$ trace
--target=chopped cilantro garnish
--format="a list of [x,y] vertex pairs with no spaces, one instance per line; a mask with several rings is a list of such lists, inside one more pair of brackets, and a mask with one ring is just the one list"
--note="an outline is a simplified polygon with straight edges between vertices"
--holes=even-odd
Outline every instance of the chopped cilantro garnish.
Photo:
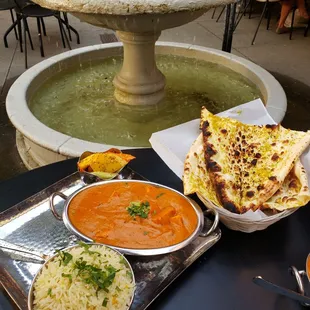
[[68,263],[72,260],[73,256],[70,253],[61,251],[60,250],[56,250],[56,253],[58,253],[64,266],[68,265]]
[[126,264],[125,265],[127,264],[125,258],[123,257],[121,257],[119,262],[122,264]]
[[121,292],[121,289],[117,286],[116,285],[116,290],[119,292]]
[[132,279],[132,273],[128,270],[127,269],[126,274],[130,279]]
[[156,198],[157,199],[161,197],[161,196],[165,194],[163,193],[161,193],[157,195]]
[[150,232],[144,231],[143,234],[146,235]]
[[84,248],[84,251],[80,254],[87,254],[91,255],[96,254],[99,256],[102,255],[98,252],[96,251],[92,251],[88,249],[92,246],[89,244],[85,243],[81,241],[76,242],[82,247]]
[[72,260],[72,255],[70,253],[64,252],[64,256],[63,263],[65,266]]
[[102,306],[105,307],[106,307],[108,302],[108,298],[106,297],[105,297],[102,303]]
[[72,276],[73,275],[69,274],[62,273],[62,277],[64,277],[68,278],[70,283],[72,283]]
[[48,296],[52,296],[52,290],[53,289],[49,288],[47,294]]
[[155,210],[154,209],[153,214],[156,215],[157,211]]
[[95,266],[88,264],[87,263],[87,262],[80,258],[80,259],[75,262],[74,267],[74,268],[78,270],[78,272],[77,276],[79,277],[87,284],[93,285],[96,288],[97,292],[101,290],[103,290],[107,292],[108,293],[109,292],[108,287],[112,284],[116,274],[119,270],[115,269],[114,267],[110,265],[104,267],[106,268],[102,269],[101,269]]
[[148,201],[144,201],[146,202],[131,202],[129,206],[127,209],[128,213],[134,218],[137,216],[139,216],[144,219],[148,217],[148,214],[150,210],[150,205]]

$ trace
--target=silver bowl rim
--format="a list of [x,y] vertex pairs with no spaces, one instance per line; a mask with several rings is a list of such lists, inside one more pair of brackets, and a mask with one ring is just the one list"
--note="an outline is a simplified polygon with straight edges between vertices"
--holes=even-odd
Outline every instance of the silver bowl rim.
[[145,249],[140,249],[120,247],[102,243],[100,243],[108,246],[124,254],[131,255],[148,256],[165,254],[174,252],[183,248],[189,244],[197,237],[198,237],[202,230],[204,225],[204,216],[202,211],[198,204],[178,191],[164,185],[153,182],[140,180],[112,180],[110,181],[103,181],[94,183],[81,188],[69,196],[65,202],[65,204],[62,216],[63,222],[67,229],[77,236],[86,241],[91,242],[95,242],[95,241],[83,234],[75,228],[72,224],[69,219],[68,212],[69,206],[72,199],[81,192],[86,190],[92,187],[95,187],[112,183],[139,183],[148,184],[161,187],[169,190],[177,194],[187,201],[189,205],[193,208],[196,214],[197,218],[197,223],[196,227],[194,231],[189,237],[182,241],[176,244],[170,246],[164,247]]
[[[28,310],[33,310],[33,301],[34,285],[38,277],[42,271],[45,266],[52,260],[59,256],[59,252],[51,256],[44,262],[40,268],[36,273],[33,279],[29,290],[28,297],[28,303],[27,301],[28,306]],[[94,245],[108,248],[116,253],[123,258],[126,262],[131,272],[132,276],[132,281],[134,285],[134,288],[132,294],[131,299],[126,310],[130,309],[134,299],[136,290],[136,284],[134,272],[130,263],[124,255],[119,251],[107,245],[99,243],[95,243],[93,242],[88,244],[93,245]],[[80,247],[79,243],[74,245],[70,246],[69,246],[61,250],[62,251],[66,251],[76,247]]]

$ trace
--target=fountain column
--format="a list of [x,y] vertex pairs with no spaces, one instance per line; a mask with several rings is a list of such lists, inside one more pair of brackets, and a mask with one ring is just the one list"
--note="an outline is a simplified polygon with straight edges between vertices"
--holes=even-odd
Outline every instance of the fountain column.
[[158,39],[160,35],[160,32],[133,33],[131,32],[117,31],[117,35],[124,45],[124,57],[122,69],[115,77],[113,82],[115,87],[115,91],[114,95],[118,102],[129,105],[147,105],[156,104],[164,97],[165,79],[164,75],[159,70],[156,65],[155,56],[155,43]]

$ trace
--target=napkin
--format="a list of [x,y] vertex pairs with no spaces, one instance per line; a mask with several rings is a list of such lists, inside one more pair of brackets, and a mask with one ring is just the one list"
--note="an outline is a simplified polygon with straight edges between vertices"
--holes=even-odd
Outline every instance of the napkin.
[[[168,129],[153,133],[149,141],[155,151],[175,174],[181,179],[183,174],[184,164],[187,154],[192,144],[198,136],[200,132],[199,127],[200,119],[196,119]],[[259,99],[249,102],[238,106],[220,113],[216,115],[224,117],[229,117],[240,121],[247,124],[259,125],[276,124],[268,112],[262,101]],[[222,208],[222,212],[229,213],[235,217],[239,217],[246,218],[250,220],[259,220],[268,216],[260,210],[254,212],[251,210],[241,215],[237,214],[233,214]],[[301,157],[301,161],[306,169],[308,177],[308,182],[310,179],[310,148],[308,148]]]

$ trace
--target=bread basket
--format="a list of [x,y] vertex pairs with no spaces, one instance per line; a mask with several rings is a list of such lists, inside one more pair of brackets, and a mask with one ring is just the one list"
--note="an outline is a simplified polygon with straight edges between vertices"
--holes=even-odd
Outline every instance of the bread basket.
[[259,220],[252,220],[241,216],[241,215],[230,212],[223,208],[220,208],[216,206],[211,202],[203,197],[198,193],[196,194],[208,209],[214,209],[218,212],[220,220],[224,225],[230,229],[243,232],[250,233],[256,231],[265,229],[271,225],[288,216],[295,212],[298,208],[288,210],[271,215]]

